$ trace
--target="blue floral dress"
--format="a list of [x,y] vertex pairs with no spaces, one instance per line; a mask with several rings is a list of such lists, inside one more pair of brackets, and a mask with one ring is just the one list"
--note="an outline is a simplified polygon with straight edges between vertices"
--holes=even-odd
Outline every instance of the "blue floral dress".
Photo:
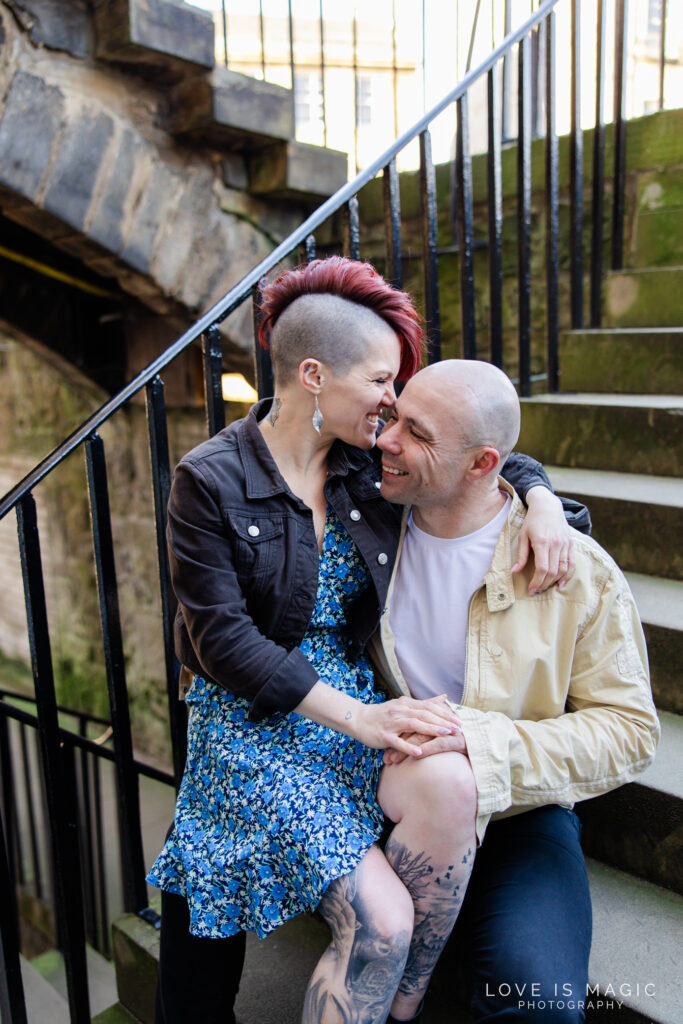
[[[247,720],[248,702],[195,675],[186,699],[190,710],[187,762],[177,801],[174,828],[148,876],[149,883],[188,898],[191,934],[216,938],[250,930],[262,937],[296,914],[315,908],[331,881],[352,871],[382,832],[383,816],[375,798],[383,754],[346,736],[293,713],[277,713],[259,724]],[[370,581],[360,553],[332,510],[328,508],[320,560],[316,604],[300,648],[325,682],[369,704],[385,699],[374,691],[371,666],[365,656],[354,662],[349,657],[343,631],[346,609]]]

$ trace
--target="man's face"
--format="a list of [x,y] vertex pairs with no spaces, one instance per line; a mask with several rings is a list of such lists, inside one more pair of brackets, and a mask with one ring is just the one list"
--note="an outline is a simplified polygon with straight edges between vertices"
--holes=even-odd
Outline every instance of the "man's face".
[[469,405],[464,389],[458,387],[447,390],[445,382],[428,375],[417,374],[406,386],[394,405],[392,417],[379,435],[377,443],[383,453],[381,494],[389,501],[400,504],[411,504],[418,507],[446,503],[455,495],[472,461],[472,452],[464,449],[465,423]]

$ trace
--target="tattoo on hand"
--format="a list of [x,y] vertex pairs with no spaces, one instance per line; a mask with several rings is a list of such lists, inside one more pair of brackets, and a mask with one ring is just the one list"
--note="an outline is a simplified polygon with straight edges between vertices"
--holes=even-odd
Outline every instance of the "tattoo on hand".
[[349,709],[345,715],[345,720],[348,721],[352,719],[352,713]]

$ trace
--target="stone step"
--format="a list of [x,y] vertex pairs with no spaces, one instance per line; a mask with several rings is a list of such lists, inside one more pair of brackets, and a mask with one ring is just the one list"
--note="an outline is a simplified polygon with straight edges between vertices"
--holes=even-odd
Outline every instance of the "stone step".
[[534,456],[546,464],[666,476],[683,476],[683,395],[614,395],[594,393],[571,394],[545,394],[522,399],[522,425],[518,449]]
[[683,317],[680,304],[680,297],[683,292],[683,267],[671,266],[608,272],[604,290],[602,325],[606,327],[681,327]]
[[599,797],[581,802],[576,808],[583,825],[582,841],[585,851],[593,857],[683,895],[683,718],[668,712],[660,712],[662,738],[654,763],[634,782]]
[[[91,947],[86,945],[86,953],[90,1009],[92,1015],[98,1014],[116,1003],[118,999],[114,965]],[[66,1001],[67,996],[66,975],[63,955],[57,950],[50,950],[30,960],[31,965],[55,991]]]
[[683,583],[667,579],[659,579],[635,573],[626,573],[627,577],[638,607],[648,646],[653,692],[657,707],[683,715],[683,687],[681,683],[681,667],[683,663]]
[[563,392],[577,391],[662,394],[683,393],[683,328],[650,328],[601,329],[564,332],[560,338],[559,364],[561,369],[560,384]]
[[[20,957],[22,979],[28,1024],[69,1024],[70,1018],[68,1004],[64,996],[60,995],[24,956]],[[0,1019],[3,1024],[13,1024],[2,1015]]]
[[547,471],[557,493],[576,498],[589,507],[593,523],[593,537],[612,555],[623,570],[683,580],[683,550],[677,540],[683,533],[683,479],[562,467],[546,466]]
[[92,1024],[132,1024],[142,1024],[142,1022],[125,1008],[121,1003],[117,1003],[92,1018]]
[[590,985],[599,985],[604,999],[614,1000],[613,1005],[587,1017],[590,1022],[613,1022],[619,1009],[618,1002],[623,1003],[618,1020],[635,1024],[679,1024],[683,1002],[683,897],[589,859],[588,868],[593,904],[593,940],[590,965]]

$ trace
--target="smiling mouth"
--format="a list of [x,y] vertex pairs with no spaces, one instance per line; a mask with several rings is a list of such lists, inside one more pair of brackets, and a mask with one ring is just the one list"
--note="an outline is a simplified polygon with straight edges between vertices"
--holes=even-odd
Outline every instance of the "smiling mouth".
[[369,414],[365,417],[372,425],[377,426],[379,419],[379,414]]
[[398,476],[404,476],[409,474],[405,471],[392,467],[383,464],[382,467],[383,472],[389,475]]

